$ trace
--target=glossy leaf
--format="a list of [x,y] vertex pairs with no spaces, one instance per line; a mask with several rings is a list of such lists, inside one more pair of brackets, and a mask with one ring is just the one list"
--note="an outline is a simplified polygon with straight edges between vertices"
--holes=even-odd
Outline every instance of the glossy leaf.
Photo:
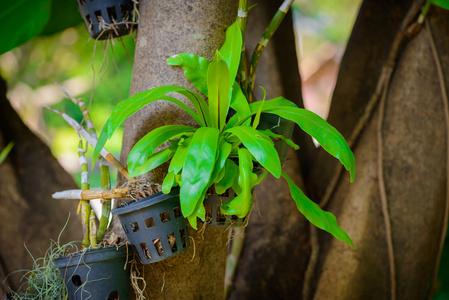
[[238,152],[239,160],[239,167],[238,184],[240,188],[240,192],[235,198],[221,206],[221,210],[224,214],[229,215],[235,215],[242,219],[247,216],[251,209],[252,205],[252,183],[253,175],[252,171],[253,167],[252,161],[252,157],[248,150],[244,148],[240,148]]
[[431,3],[444,9],[449,10],[449,1],[447,0],[431,0]]
[[232,145],[224,140],[219,143],[219,146],[217,159],[212,177],[212,182],[214,182],[219,179],[217,179],[217,178],[225,166],[226,161],[232,149]]
[[338,224],[336,218],[332,213],[322,210],[319,205],[311,200],[301,191],[287,174],[283,173],[282,176],[286,181],[289,187],[291,195],[299,211],[303,214],[305,218],[315,226],[332,234],[335,238],[348,244],[352,246],[353,244],[352,240],[345,230],[342,229]]
[[257,130],[269,137],[273,139],[278,139],[282,141],[290,147],[295,150],[298,150],[300,147],[290,139],[281,134],[274,133],[274,132],[268,129],[264,129],[266,130]]
[[229,91],[230,87],[229,82],[229,72],[226,63],[217,55],[213,61],[209,65],[207,76],[208,92],[209,110],[211,121],[211,126],[215,127],[221,130],[225,124],[230,104],[230,96]]
[[131,173],[136,168],[140,165],[152,155],[156,151],[158,147],[172,139],[188,133],[192,133],[195,129],[193,127],[181,125],[166,125],[157,128],[151,131],[141,138],[133,147],[129,153],[127,159],[128,167]]
[[175,174],[172,172],[168,172],[164,178],[162,185],[162,192],[165,194],[169,194],[175,182]]
[[229,70],[229,82],[232,83],[235,81],[239,66],[240,62],[243,41],[242,34],[240,27],[237,21],[231,25],[227,28],[226,33],[225,41],[219,52],[223,59],[226,63]]
[[150,157],[141,164],[136,165],[132,168],[129,168],[129,175],[133,177],[139,176],[151,171],[160,166],[164,163],[168,161],[173,155],[174,154],[174,150],[170,147],[165,149],[158,152]]
[[238,180],[239,169],[238,167],[232,160],[228,159],[225,164],[224,171],[224,175],[221,179],[221,180],[216,183],[215,184],[215,192],[219,195],[220,195],[226,192],[236,181],[237,178]]
[[280,178],[281,174],[281,165],[279,156],[273,142],[266,136],[262,133],[251,127],[247,126],[238,126],[227,130],[226,132],[229,132],[238,137],[243,144],[260,164],[276,178]]
[[234,82],[231,100],[230,107],[235,110],[235,114],[230,119],[226,127],[227,128],[231,128],[237,124],[248,125],[250,124],[251,109],[249,105],[248,101],[242,91],[241,88],[237,82]]
[[[193,229],[197,230],[197,218],[199,218],[203,221],[205,221],[206,211],[202,201],[200,201],[192,214],[188,217],[187,216],[188,221]],[[202,197],[204,200],[204,195]]]
[[202,127],[195,132],[188,148],[183,167],[181,179],[182,183],[180,193],[181,211],[186,218],[192,214],[205,193],[209,185],[214,168],[217,155],[219,133],[218,129],[209,127]]
[[190,53],[182,53],[169,57],[167,60],[167,64],[173,66],[178,66],[182,68],[184,72],[185,78],[202,93],[206,96],[208,94],[207,90],[207,73],[209,62],[206,58]]
[[185,158],[187,154],[187,150],[191,139],[186,139],[179,142],[178,145],[177,149],[172,159],[171,160],[169,167],[168,172],[174,172],[172,173],[177,174],[181,171],[184,164]]
[[0,151],[0,164],[4,162],[8,155],[11,151],[14,145],[14,143],[10,142],[7,146]]
[[93,156],[95,159],[99,154],[101,149],[103,148],[107,141],[114,133],[125,121],[127,119],[145,106],[153,102],[163,99],[176,105],[191,115],[201,126],[201,117],[181,101],[172,97],[166,96],[169,93],[177,93],[189,91],[182,87],[170,85],[153,88],[136,94],[118,103],[115,107],[103,128],[98,140]]
[[[263,106],[262,111],[275,114],[284,119],[294,122],[305,132],[317,140],[323,149],[333,156],[336,157],[349,172],[351,183],[355,178],[355,157],[345,139],[337,130],[318,115],[308,110],[295,107],[291,105],[286,106],[282,106],[282,102],[287,104],[291,101],[283,100],[278,98],[276,101],[280,105],[273,105],[273,100],[267,101]],[[255,105],[251,105],[252,113],[256,112],[260,104]]]
[[49,18],[51,10],[51,0],[35,0],[31,1],[23,0],[19,0],[7,1],[0,1],[0,54],[10,50],[22,44],[40,33],[44,28]]

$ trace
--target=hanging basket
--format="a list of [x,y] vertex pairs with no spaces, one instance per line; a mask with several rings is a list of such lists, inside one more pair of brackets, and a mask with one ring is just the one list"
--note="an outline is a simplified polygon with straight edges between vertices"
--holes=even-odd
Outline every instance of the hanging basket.
[[77,0],[79,7],[80,13],[92,38],[101,40],[119,37],[129,34],[134,29],[137,27],[135,21],[135,3],[131,0]]
[[185,218],[181,214],[179,199],[179,194],[164,194],[160,193],[149,197],[129,204],[125,206],[114,209],[111,214],[118,216],[129,242],[134,246],[137,253],[142,264],[149,264],[164,260],[181,252],[186,248],[187,231]]
[[206,221],[209,225],[216,226],[242,225],[246,219],[242,218],[238,218],[237,216],[233,216],[223,215],[220,210],[221,205],[226,202],[234,198],[232,195],[226,196],[227,195],[222,196],[216,195],[209,195],[204,203],[206,211]]
[[68,256],[60,257],[54,260],[55,264],[59,269],[66,285],[69,300],[94,299],[104,299],[108,300],[119,299],[130,299],[129,278],[129,270],[125,268],[127,252],[126,246],[119,247],[111,247],[95,249],[90,249]]

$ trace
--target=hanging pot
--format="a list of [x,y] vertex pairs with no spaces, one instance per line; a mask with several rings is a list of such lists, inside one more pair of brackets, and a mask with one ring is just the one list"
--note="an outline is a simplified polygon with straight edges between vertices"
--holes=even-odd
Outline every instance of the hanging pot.
[[129,242],[134,246],[137,253],[142,264],[149,264],[164,260],[181,252],[186,248],[187,231],[185,218],[181,214],[179,199],[179,195],[174,193],[168,195],[160,193],[144,199],[130,203],[125,206],[114,209],[111,214],[118,216]]
[[135,3],[131,0],[77,0],[78,2],[80,13],[92,38],[101,40],[118,37],[129,34],[133,29],[137,28],[134,18]]
[[94,299],[105,299],[109,300],[118,299],[130,299],[129,278],[129,271],[126,267],[127,248],[123,246],[119,248],[115,247],[110,247],[95,249],[91,249],[55,259],[55,264],[59,269],[66,285],[69,300]]
[[239,218],[236,216],[231,216],[222,214],[220,210],[221,205],[226,202],[234,198],[233,195],[211,195],[207,197],[204,203],[206,211],[206,221],[209,225],[216,226],[242,225],[246,219],[243,218]]

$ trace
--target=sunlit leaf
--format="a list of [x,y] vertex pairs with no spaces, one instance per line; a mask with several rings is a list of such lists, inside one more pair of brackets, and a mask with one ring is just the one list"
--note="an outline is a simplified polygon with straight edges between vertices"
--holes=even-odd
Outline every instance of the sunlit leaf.
[[100,151],[118,128],[131,116],[148,104],[160,100],[164,100],[173,103],[191,115],[193,119],[203,126],[204,122],[202,121],[200,116],[189,107],[181,101],[165,95],[172,93],[188,92],[189,90],[183,87],[169,85],[167,86],[162,86],[153,88],[136,94],[118,103],[115,107],[103,128],[99,137],[93,156],[94,160],[99,155]]
[[279,156],[273,142],[266,136],[262,133],[251,127],[247,126],[238,126],[227,130],[226,132],[229,132],[238,137],[243,144],[260,164],[276,178],[280,178],[281,174],[281,165]]
[[253,167],[252,161],[252,157],[248,150],[244,148],[240,148],[238,152],[239,160],[239,167],[238,184],[240,188],[240,192],[235,198],[230,201],[225,203],[221,206],[221,210],[224,214],[229,215],[235,215],[240,218],[247,216],[251,209],[252,205],[252,184],[253,180],[252,179],[253,175],[252,171]]
[[44,28],[49,18],[51,10],[51,0],[35,0],[31,1],[23,0],[0,1],[0,54],[10,50],[17,46],[18,46],[39,34]]
[[127,159],[128,166],[130,173],[134,173],[134,169],[138,168],[142,164],[154,153],[158,147],[172,139],[188,133],[192,133],[195,129],[193,127],[181,125],[166,125],[157,128],[151,131],[141,138],[133,147],[129,153]]
[[207,95],[207,73],[209,62],[206,58],[190,53],[182,53],[169,57],[167,60],[167,64],[173,66],[178,66],[182,68],[185,76],[187,80],[193,84],[199,91],[205,95]]
[[221,130],[225,124],[230,104],[230,96],[229,91],[230,87],[229,78],[229,72],[226,63],[217,55],[213,61],[209,65],[207,76],[209,109],[211,121],[211,125]]
[[[199,218],[203,221],[205,221],[206,211],[203,203],[201,202],[199,202],[193,213],[189,216],[187,217],[188,221],[193,229],[197,230],[197,218]],[[204,195],[201,197],[204,198]]]
[[445,9],[449,10],[449,1],[447,0],[430,0],[432,4],[433,4],[442,8]]
[[221,180],[215,184],[215,192],[219,195],[220,195],[224,193],[230,188],[231,188],[234,183],[236,178],[238,178],[239,171],[238,167],[232,160],[228,159],[225,164],[224,171],[224,175],[222,179],[221,177]]
[[184,164],[185,158],[187,154],[187,150],[190,143],[191,139],[186,139],[184,140],[179,142],[178,145],[177,149],[172,159],[171,160],[169,167],[168,172],[174,172],[172,173],[177,174],[181,171]]
[[212,178],[212,182],[216,182],[218,176],[221,172],[225,166],[226,161],[232,149],[232,145],[226,141],[222,140],[219,145],[217,160],[214,169],[214,171],[211,177]]
[[162,185],[162,191],[164,194],[168,194],[170,193],[175,181],[175,174],[172,172],[168,172],[164,178]]
[[229,70],[229,82],[232,83],[235,81],[239,66],[240,62],[242,46],[243,41],[242,37],[242,33],[239,25],[237,21],[231,25],[227,28],[226,33],[225,41],[219,52],[221,56],[226,63]]
[[266,130],[257,130],[270,137],[273,139],[278,139],[282,141],[290,147],[295,150],[298,150],[300,147],[290,139],[281,134],[274,133],[274,132],[268,129],[264,129]]
[[230,104],[231,108],[235,110],[235,114],[230,119],[227,124],[226,128],[234,127],[236,124],[249,125],[251,120],[249,118],[251,115],[251,110],[248,101],[242,91],[241,88],[237,82],[234,82],[232,93],[231,102]]
[[0,151],[0,164],[3,163],[12,149],[14,145],[14,143],[10,142],[5,148]]
[[332,234],[335,238],[348,244],[352,246],[353,243],[350,237],[338,224],[336,218],[332,213],[322,210],[319,205],[311,200],[301,191],[287,174],[283,173],[282,175],[288,184],[290,191],[290,193],[299,211],[303,214],[305,218],[315,226]]
[[188,148],[182,171],[182,183],[180,193],[181,210],[184,216],[188,217],[193,213],[199,202],[203,200],[206,191],[208,187],[215,164],[217,153],[219,133],[218,129],[209,127],[202,127],[195,132]]
[[[355,157],[349,146],[343,136],[332,126],[319,116],[311,111],[293,106],[290,101],[280,98],[272,100],[267,100],[263,106],[263,112],[275,114],[284,119],[294,122],[305,132],[310,135],[318,141],[322,148],[330,154],[338,159],[349,173],[351,182],[355,179]],[[251,104],[252,113],[255,113],[262,103],[255,103],[255,105]]]
[[134,166],[134,168],[130,168],[129,171],[129,175],[133,177],[139,176],[151,171],[160,166],[164,163],[168,161],[173,155],[175,150],[169,147],[154,154],[146,160],[141,164]]

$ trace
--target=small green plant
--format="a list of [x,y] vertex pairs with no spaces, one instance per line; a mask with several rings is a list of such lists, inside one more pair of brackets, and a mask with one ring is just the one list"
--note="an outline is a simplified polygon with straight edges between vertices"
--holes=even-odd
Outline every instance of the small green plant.
[[[253,189],[264,180],[265,176],[269,173],[278,179],[283,178],[288,184],[291,196],[299,211],[314,225],[330,233],[339,240],[352,244],[350,237],[338,224],[334,215],[323,210],[300,190],[288,175],[282,171],[282,163],[274,143],[280,141],[296,150],[300,148],[289,137],[276,133],[269,129],[261,129],[259,125],[263,114],[270,114],[295,123],[305,132],[317,140],[326,151],[339,160],[349,173],[352,182],[355,177],[355,158],[344,138],[337,130],[320,117],[312,112],[298,107],[292,102],[282,97],[266,100],[253,100],[255,66],[264,46],[286,13],[284,10],[281,15],[276,14],[266,32],[252,57],[250,67],[246,69],[243,35],[245,21],[240,18],[227,29],[225,42],[211,61],[191,53],[182,53],[167,59],[169,65],[181,67],[184,71],[185,76],[199,92],[175,85],[159,86],[139,93],[117,104],[102,131],[96,149],[97,154],[115,131],[125,120],[145,106],[155,101],[164,100],[174,104],[186,112],[196,122],[197,127],[181,125],[165,125],[150,131],[137,142],[129,153],[127,159],[129,174],[134,177],[149,172],[165,163],[169,163],[168,170],[162,184],[162,193],[169,193],[175,185],[180,187],[180,201],[182,214],[187,218],[193,228],[197,228],[197,217],[204,221],[206,212],[203,202],[208,194],[213,193],[220,195],[232,190],[236,196],[221,206],[222,214],[233,215],[243,218],[250,213],[253,202]],[[190,106],[179,100],[180,96],[190,102]]]
[[3,163],[12,149],[14,145],[13,143],[9,143],[6,147],[1,150],[0,151],[0,164]]

